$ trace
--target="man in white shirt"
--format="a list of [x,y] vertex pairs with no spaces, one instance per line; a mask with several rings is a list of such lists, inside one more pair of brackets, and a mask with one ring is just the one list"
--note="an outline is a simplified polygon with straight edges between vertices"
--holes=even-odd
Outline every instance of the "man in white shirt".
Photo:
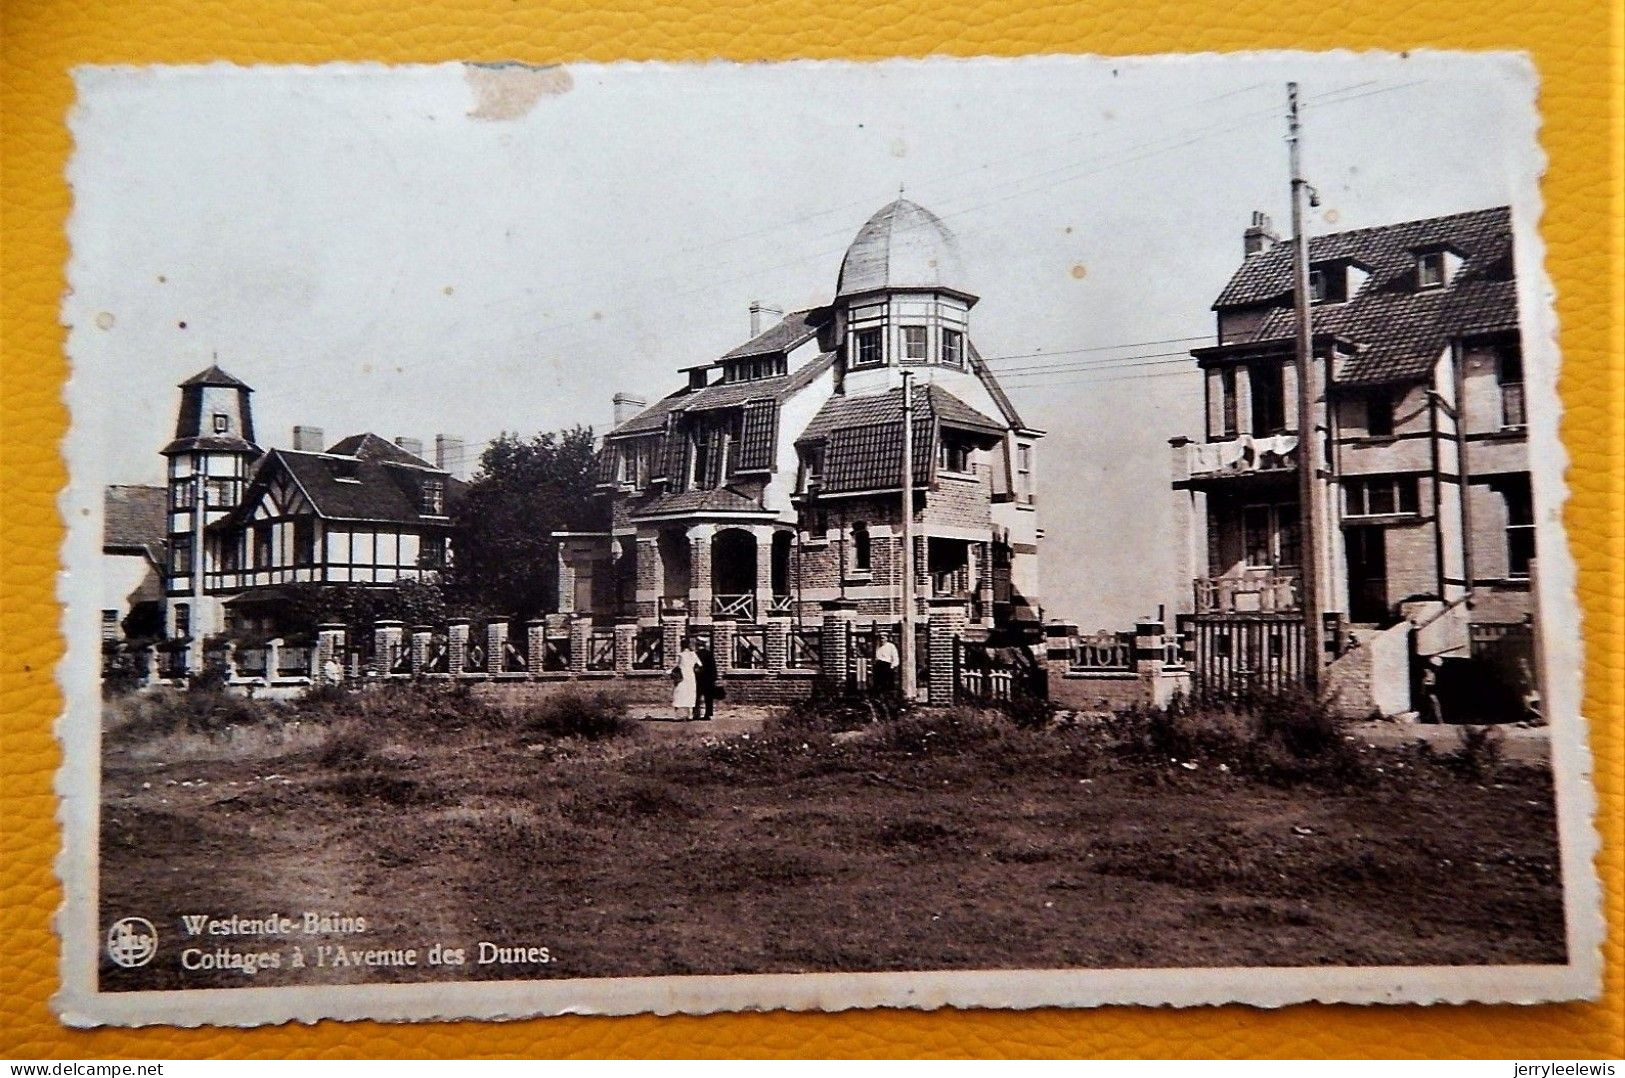
[[882,635],[876,649],[873,662],[873,687],[876,694],[889,695],[895,691],[897,684],[897,674],[900,664],[900,655],[897,647],[889,635]]

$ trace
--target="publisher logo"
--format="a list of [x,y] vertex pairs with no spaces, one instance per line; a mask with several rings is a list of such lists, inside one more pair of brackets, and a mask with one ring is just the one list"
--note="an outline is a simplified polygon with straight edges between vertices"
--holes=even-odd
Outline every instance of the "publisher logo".
[[146,965],[156,953],[158,941],[156,930],[150,922],[141,917],[126,917],[114,923],[107,933],[107,952],[111,960],[120,967],[131,968]]

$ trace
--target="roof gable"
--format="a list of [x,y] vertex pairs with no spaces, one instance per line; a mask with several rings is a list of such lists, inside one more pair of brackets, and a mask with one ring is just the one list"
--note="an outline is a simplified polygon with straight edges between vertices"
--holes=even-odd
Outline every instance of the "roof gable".
[[161,554],[167,538],[167,491],[165,487],[145,485],[112,485],[104,489],[103,547],[105,551],[125,553],[141,552],[155,557]]

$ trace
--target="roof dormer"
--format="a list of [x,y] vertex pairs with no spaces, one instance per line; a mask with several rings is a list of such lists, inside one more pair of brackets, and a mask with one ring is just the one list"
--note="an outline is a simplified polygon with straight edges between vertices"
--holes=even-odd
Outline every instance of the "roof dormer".
[[1411,248],[1415,261],[1415,285],[1417,292],[1449,287],[1464,260],[1462,252],[1447,244],[1430,244]]
[[1357,294],[1370,275],[1370,268],[1355,259],[1340,258],[1317,261],[1311,265],[1309,276],[1310,299],[1312,303],[1344,303]]

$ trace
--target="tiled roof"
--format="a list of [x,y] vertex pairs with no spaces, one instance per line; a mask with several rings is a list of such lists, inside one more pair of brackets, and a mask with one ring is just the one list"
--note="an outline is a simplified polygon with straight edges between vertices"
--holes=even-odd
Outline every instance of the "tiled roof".
[[721,356],[724,360],[776,354],[786,352],[813,338],[829,317],[831,311],[827,306],[792,312],[784,316],[782,320],[764,332]]
[[630,515],[636,518],[681,513],[732,512],[748,512],[769,513],[760,503],[729,488],[719,488],[685,491],[664,495],[634,509]]
[[180,383],[179,386],[183,388],[190,386],[218,386],[245,389],[252,392],[251,388],[245,383],[226,372],[217,365],[211,366]]
[[[899,485],[902,456],[902,393],[900,388],[883,393],[832,397],[806,427],[798,442],[825,441],[822,491],[829,493],[892,489]],[[935,456],[933,429],[939,422],[956,428],[978,431],[991,437],[1002,435],[1005,427],[981,414],[940,386],[931,384],[914,388],[913,469],[916,482],[923,485],[931,481]]]
[[[1311,262],[1353,261],[1369,271],[1369,277],[1347,302],[1317,304],[1313,311],[1314,330],[1346,339],[1359,350],[1334,375],[1341,384],[1378,384],[1426,376],[1451,338],[1518,328],[1509,210],[1500,208],[1311,238]],[[1214,308],[1280,304],[1243,343],[1290,340],[1297,321],[1291,307],[1291,245],[1281,244],[1246,260],[1217,300]],[[1463,261],[1445,288],[1417,290],[1415,251],[1437,245],[1459,252]]]
[[[436,469],[362,456],[277,449],[271,451],[257,469],[248,495],[230,519],[240,522],[251,512],[260,492],[269,485],[277,471],[285,471],[294,479],[322,518],[386,523],[444,525],[467,489],[467,484]],[[445,483],[444,515],[427,516],[418,512],[423,482],[437,478]]]
[[330,447],[326,452],[331,455],[352,456],[365,460],[380,462],[390,462],[418,467],[435,468],[430,462],[371,432],[346,437]]
[[104,489],[104,526],[103,549],[108,552],[127,553],[143,552],[161,563],[167,534],[167,491],[165,487],[145,485],[112,485]]
[[808,385],[833,364],[837,353],[829,352],[819,355],[786,375],[761,380],[716,384],[697,390],[680,390],[656,402],[647,409],[610,432],[608,437],[622,437],[664,430],[668,413],[697,411],[738,406],[750,400],[768,399],[781,401]]
[[[803,441],[827,437],[838,429],[877,423],[900,424],[902,415],[902,395],[900,387],[881,393],[833,396],[813,418],[797,440]],[[917,415],[934,416],[951,425],[1002,435],[1004,426],[982,414],[941,386],[934,383],[914,386],[914,404]]]

